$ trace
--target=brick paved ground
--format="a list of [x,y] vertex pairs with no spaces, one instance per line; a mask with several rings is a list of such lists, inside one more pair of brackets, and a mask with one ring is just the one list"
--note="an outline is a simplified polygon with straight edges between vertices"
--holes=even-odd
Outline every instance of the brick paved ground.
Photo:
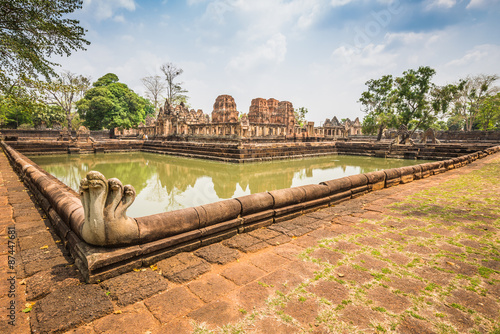
[[33,332],[108,333],[359,333],[380,332],[411,333],[499,333],[500,287],[500,154],[491,156],[460,169],[422,180],[372,193],[344,203],[202,248],[192,253],[184,253],[162,261],[150,268],[126,274],[95,285],[84,284],[57,237],[32,203],[29,195],[10,168],[5,156],[0,154],[0,226],[2,239],[0,277],[1,308],[6,316],[8,302],[7,227],[14,225],[17,233],[16,282],[16,327],[9,326],[2,314],[1,333],[29,333],[29,325]]

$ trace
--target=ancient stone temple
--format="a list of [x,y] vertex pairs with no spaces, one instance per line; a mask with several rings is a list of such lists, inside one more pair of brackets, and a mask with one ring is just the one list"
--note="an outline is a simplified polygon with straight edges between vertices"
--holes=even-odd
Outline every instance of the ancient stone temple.
[[166,102],[164,107],[160,107],[159,113],[155,123],[155,134],[160,134],[164,136],[184,134],[184,135],[193,134],[190,130],[190,126],[196,124],[204,124],[209,122],[209,116],[204,114],[202,110],[195,111],[194,109],[188,110],[182,103],[174,108]]
[[216,100],[213,107],[212,118],[212,123],[230,123],[237,122],[239,113],[236,108],[236,104],[233,97],[229,95],[219,95]]
[[281,101],[278,105],[277,112],[277,116],[276,123],[280,124],[284,124],[287,130],[287,134],[292,135],[296,124],[296,120],[293,106],[291,102],[285,101]]
[[324,123],[322,127],[315,128],[315,132],[316,136],[330,137],[337,138],[345,138],[349,136],[356,135],[362,135],[361,127],[362,128],[358,117],[353,122],[348,118],[341,122],[334,116],[331,120],[327,118]]
[[250,123],[270,123],[271,118],[271,114],[268,105],[268,101],[262,98],[256,98],[251,101],[251,105],[249,109],[248,118]]
[[290,138],[301,139],[312,137],[337,139],[361,134],[361,126],[358,118],[353,121],[347,119],[341,122],[335,117],[325,120],[323,127],[314,127],[314,122],[307,122],[302,126],[297,125],[293,104],[288,101],[279,101],[273,98],[266,99],[262,98],[256,98],[251,101],[248,114],[240,115],[233,97],[229,95],[221,95],[216,98],[211,116],[204,114],[202,110],[188,110],[183,103],[174,107],[167,102],[160,109],[156,120],[149,119],[137,129],[120,130],[119,135],[130,136],[134,134],[150,138],[165,138],[175,136],[225,137],[244,138],[278,138],[286,139]]
[[[173,107],[167,103],[160,110],[154,126],[154,137],[183,136],[231,136],[243,138],[254,137],[289,136],[300,133],[300,129],[296,128],[296,122],[292,102],[258,98],[252,100],[248,115],[244,114],[240,117],[234,98],[229,95],[219,95],[214,104],[211,119],[201,111],[188,110],[183,104]],[[146,127],[139,130],[146,132]]]
[[262,98],[257,98],[252,100],[249,110],[248,117],[250,124],[254,126],[254,130],[251,135],[294,135],[296,122],[292,103],[287,101],[281,101],[271,98],[267,100]]
[[348,117],[347,119],[344,126],[345,126],[346,130],[348,133],[348,135],[361,135],[362,133],[362,126],[360,122],[358,117],[353,121],[351,121]]

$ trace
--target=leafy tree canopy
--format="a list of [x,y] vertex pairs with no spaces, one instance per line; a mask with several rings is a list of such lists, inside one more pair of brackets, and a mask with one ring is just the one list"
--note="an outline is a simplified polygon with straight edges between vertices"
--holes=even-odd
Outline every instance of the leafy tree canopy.
[[144,121],[145,113],[145,107],[147,110],[147,105],[144,99],[140,97],[123,83],[118,82],[118,78],[115,74],[109,73],[95,81],[94,88],[87,91],[83,99],[76,103],[79,115],[84,121],[84,125],[93,130],[120,128],[129,128],[138,126],[138,124]]
[[435,70],[429,67],[421,67],[417,70],[411,69],[407,71],[403,72],[403,76],[395,79],[396,85],[395,91],[396,97],[395,103],[398,121],[398,125],[405,125],[410,129],[412,124],[414,129],[421,128],[422,123],[427,128],[429,120],[432,116],[433,109],[431,107],[430,92],[433,87],[431,80],[435,73]]
[[455,115],[459,115],[463,120],[465,124],[465,129],[469,131],[473,130],[482,108],[482,104],[488,96],[492,96],[498,91],[498,87],[494,87],[492,84],[500,78],[498,75],[487,75],[481,74],[474,76],[468,76],[465,78],[459,80],[455,85],[455,92],[453,100],[454,109],[453,111]]
[[68,129],[71,130],[72,124],[72,119],[76,116],[75,107],[75,102],[83,97],[85,93],[91,86],[91,81],[90,77],[75,74],[68,71],[64,71],[57,78],[45,82],[33,80],[32,85],[36,90],[37,94],[35,94],[38,100],[45,104],[59,107],[64,112]]
[[0,122],[2,127],[15,128],[23,124],[32,125],[32,117],[33,111],[36,107],[36,103],[34,100],[24,87],[12,86],[8,95],[0,94]]
[[294,110],[294,112],[295,118],[300,127],[304,126],[306,119],[306,114],[308,113],[308,109],[304,107],[301,107]]
[[62,124],[66,120],[65,116],[65,112],[60,106],[54,105],[48,105],[40,104],[33,110],[32,117],[32,122],[35,127],[44,124],[49,128],[51,128],[57,123]]
[[485,98],[480,105],[478,114],[477,118],[477,122],[479,126],[479,129],[484,131],[491,130],[500,130],[500,93],[495,94],[497,95],[492,95]]
[[94,87],[98,87],[107,86],[113,83],[115,83],[119,81],[119,79],[117,75],[112,73],[108,73],[100,78],[94,83],[93,84]]
[[0,0],[0,48],[1,52],[0,63],[0,91],[7,92],[13,85],[13,78],[24,77],[35,77],[42,75],[48,78],[56,74],[52,68],[57,63],[47,60],[54,55],[70,55],[72,51],[82,49],[90,43],[84,39],[85,30],[79,26],[79,21],[63,17],[82,7],[82,0]]
[[368,114],[363,121],[362,127],[363,133],[368,133],[373,134],[378,133],[378,140],[380,140],[384,129],[392,126],[396,126],[395,104],[396,96],[394,85],[394,78],[390,75],[386,75],[379,79],[373,79],[366,82],[367,91],[363,92],[359,101],[363,106],[363,110]]
[[439,117],[445,115],[450,108],[457,90],[453,84],[441,87],[434,85],[431,80],[435,74],[435,70],[426,66],[421,66],[416,70],[412,69],[405,71],[401,77],[394,78],[390,75],[386,75],[379,79],[373,79],[366,82],[367,91],[363,92],[359,101],[363,104],[363,109],[367,114],[363,121],[363,132],[368,133],[375,133],[378,127],[378,140],[380,140],[384,129],[389,127],[398,128],[403,125],[414,131],[418,129],[424,130],[428,128],[443,129],[447,127],[445,123],[439,121]]

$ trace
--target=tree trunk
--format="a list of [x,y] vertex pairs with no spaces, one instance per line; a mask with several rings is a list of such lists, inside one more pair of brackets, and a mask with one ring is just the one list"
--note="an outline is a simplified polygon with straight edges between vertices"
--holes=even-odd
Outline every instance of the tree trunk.
[[383,133],[383,131],[385,128],[385,126],[384,125],[380,125],[379,128],[378,134],[377,137],[377,141],[380,141]]
[[72,123],[71,125],[72,118],[70,114],[67,114],[67,118],[68,126],[67,124],[68,133],[72,134],[71,133],[72,129]]

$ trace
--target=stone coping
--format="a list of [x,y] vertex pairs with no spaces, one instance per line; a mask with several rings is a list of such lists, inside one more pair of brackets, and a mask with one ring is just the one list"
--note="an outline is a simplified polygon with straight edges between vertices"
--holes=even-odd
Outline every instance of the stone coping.
[[133,240],[134,244],[108,248],[92,246],[82,240],[80,230],[83,223],[83,209],[78,194],[42,169],[23,155],[2,142],[2,146],[13,167],[36,198],[39,204],[47,214],[57,232],[69,250],[86,281],[91,283],[104,280],[141,267],[150,265],[163,259],[185,251],[190,251],[229,238],[238,234],[294,218],[307,213],[358,197],[369,192],[406,183],[467,165],[475,160],[500,151],[500,145],[456,158],[417,165],[356,175],[304,186],[254,194],[191,208],[136,218],[140,231],[138,240]]

